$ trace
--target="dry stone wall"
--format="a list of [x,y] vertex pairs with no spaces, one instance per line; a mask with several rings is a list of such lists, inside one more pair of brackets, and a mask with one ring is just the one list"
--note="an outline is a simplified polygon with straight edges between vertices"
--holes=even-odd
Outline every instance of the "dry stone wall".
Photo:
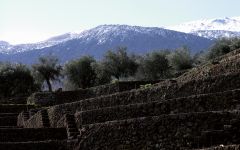
[[57,123],[66,112],[74,114],[76,111],[80,111],[88,109],[96,109],[102,107],[109,107],[119,105],[124,105],[137,103],[141,103],[155,101],[160,101],[180,97],[186,97],[192,95],[200,94],[205,93],[212,93],[224,91],[234,89],[240,88],[240,78],[238,73],[233,73],[235,74],[222,75],[199,80],[195,80],[185,83],[172,83],[168,85],[154,87],[150,88],[135,90],[128,91],[95,98],[83,100],[71,103],[68,103],[51,107],[48,110],[49,117],[51,126],[56,128]]
[[96,96],[106,95],[111,94],[118,92],[128,91],[133,89],[137,89],[141,87],[143,84],[143,86],[147,84],[151,84],[150,85],[158,83],[162,81],[165,81],[163,80],[158,80],[156,81],[122,81],[110,84],[98,86],[90,88],[89,89],[93,94],[94,92]]
[[23,111],[27,111],[33,108],[35,108],[35,107],[34,105],[18,104],[14,105],[10,104],[0,104],[0,113],[19,113]]
[[44,128],[42,120],[42,116],[41,111],[38,111],[36,114],[31,117],[26,121],[24,123],[24,128]]
[[35,93],[28,98],[28,103],[43,106],[48,106],[72,102],[99,96],[104,95],[112,94],[117,92],[128,91],[128,90],[140,88],[141,85],[150,84],[154,84],[160,82],[160,80],[158,81],[134,81],[118,82],[110,84],[98,86],[86,89],[81,89],[74,91],[51,92],[41,92]]
[[79,89],[81,90],[73,91],[55,92],[43,92],[35,93],[28,98],[28,103],[43,106],[49,106],[64,103],[70,102],[78,100],[80,100],[91,97],[94,97],[95,95],[91,93],[87,90],[85,90]]
[[4,128],[0,128],[0,143],[9,141],[14,142],[30,141],[34,141],[51,140],[63,140],[67,138],[66,131],[66,129],[64,128],[40,128],[36,129],[30,128],[10,128],[6,129]]
[[27,102],[27,98],[29,97],[25,96],[19,96],[19,97],[5,98],[0,99],[0,103],[3,104],[26,104]]
[[69,143],[65,140],[58,140],[60,141],[52,140],[47,140],[49,141],[44,141],[28,142],[17,142],[13,143],[9,142],[4,143],[0,143],[0,148],[3,150],[71,150],[73,149],[68,149],[67,144]]
[[24,116],[24,112],[22,112],[18,115],[17,122],[17,126],[20,127],[24,127],[25,123],[25,121],[26,121]]
[[200,150],[239,150],[240,149],[240,145],[223,145],[215,147],[214,147],[202,149],[197,149]]
[[203,78],[213,76],[215,76],[226,73],[239,73],[240,71],[240,48],[239,50],[233,51],[221,57],[217,58],[206,64],[192,69],[192,70],[189,71],[177,78],[178,81],[185,82],[190,80]]
[[165,101],[160,102],[156,101],[147,103],[142,103],[127,105],[120,105],[113,107],[109,107],[84,111],[81,111],[75,114],[79,128],[83,125],[104,122],[114,120],[120,120],[140,117],[149,116],[156,116],[164,114],[183,113],[196,112],[215,111],[226,110],[230,110],[235,109],[237,104],[240,104],[240,100],[238,100],[240,96],[240,90],[235,90],[231,91],[227,91],[222,93],[215,93],[186,97],[174,99],[170,99]]
[[[86,125],[88,126],[83,126],[82,134],[83,138],[81,145],[80,144],[81,149],[88,150],[107,149],[111,149],[120,150],[124,148],[127,149],[181,149],[179,148],[187,149],[205,145],[200,145],[195,137],[199,137],[203,131],[210,130],[223,130],[223,125],[228,123],[237,118],[239,119],[239,115],[234,113],[224,112],[205,112],[203,113],[190,113],[186,114],[164,115],[153,117],[147,117],[134,119],[105,122],[105,123]],[[84,140],[84,130],[88,130],[92,128],[92,132],[87,134],[92,135]],[[236,137],[235,141],[239,141],[239,137],[234,136],[235,133],[232,133],[232,137]]]

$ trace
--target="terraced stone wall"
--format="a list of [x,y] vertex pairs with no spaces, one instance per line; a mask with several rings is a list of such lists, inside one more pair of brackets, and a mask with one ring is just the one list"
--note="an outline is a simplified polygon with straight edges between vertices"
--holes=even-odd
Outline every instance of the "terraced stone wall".
[[[131,119],[124,121],[119,121],[107,122],[103,124],[94,124],[83,126],[83,137],[84,135],[84,130],[88,131],[90,128],[91,132],[88,134],[92,135],[86,139],[83,139],[80,147],[85,150],[102,149],[114,149],[119,150],[124,148],[127,149],[179,149],[182,147],[186,147],[182,149],[194,148],[193,147],[203,146],[204,143],[199,142],[197,137],[201,138],[200,137],[203,131],[210,130],[222,130],[224,125],[239,117],[237,114],[234,114],[225,112],[221,113],[209,112],[203,113],[193,113],[185,114],[169,115],[165,115],[154,117],[141,118],[135,119]],[[221,139],[226,137],[220,136],[215,139]],[[233,132],[232,138],[236,137]],[[225,144],[224,142],[219,144]]]
[[33,141],[52,140],[63,140],[67,138],[66,131],[66,129],[64,128],[42,128],[38,129],[28,128],[10,128],[6,129],[2,128],[0,130],[0,143],[2,142],[9,141],[14,142],[29,141],[29,140]]
[[20,127],[24,127],[25,121],[23,112],[19,113],[17,120],[17,126]]
[[27,96],[19,96],[19,97],[5,98],[0,99],[0,103],[3,104],[27,104]]
[[165,81],[163,80],[159,80],[155,81],[122,81],[110,84],[98,86],[87,89],[93,92],[91,93],[95,93],[96,96],[98,96],[112,94],[118,92],[128,91],[133,89],[137,89],[141,87],[143,84],[143,86],[147,84],[151,84],[150,85],[158,83],[162,81]]
[[26,121],[24,123],[24,128],[44,128],[42,121],[42,116],[41,111],[38,111],[36,114],[31,117]]
[[[170,114],[196,112],[214,111],[231,110],[235,109],[237,103],[240,104],[240,100],[237,99],[240,97],[240,90],[235,90],[233,91],[229,91],[211,94],[206,94],[174,99],[170,99],[165,101],[159,102],[158,101],[147,103],[141,103],[129,105],[121,105],[113,107],[109,107],[98,109],[94,109],[86,111],[81,111],[75,114],[76,119],[78,127],[81,128],[81,126],[87,124],[91,124],[114,120],[120,120],[140,117],[149,116],[156,116],[164,114]],[[94,105],[95,106],[99,104]]]
[[229,73],[217,76],[206,77],[205,79],[196,80],[192,80],[188,82],[183,82],[185,83],[178,82],[181,83],[177,85],[179,85],[178,88],[174,94],[174,96],[181,97],[182,97],[188,94],[194,94],[208,93],[212,93],[220,91],[224,91],[229,90],[236,89],[240,88],[240,72],[238,73]]
[[210,148],[202,149],[197,149],[200,150],[239,150],[240,149],[240,145],[226,145],[228,146],[224,145],[219,146]]
[[[41,110],[41,109],[37,107],[35,109],[33,106],[33,109],[24,110],[23,108],[22,112],[18,114],[17,119],[17,126],[20,127],[25,127],[34,126],[38,127],[40,125],[38,119],[39,121],[39,117],[40,117],[38,113],[35,117],[34,115],[40,110]],[[31,121],[28,121],[29,120]],[[36,121],[33,121],[34,120]]]
[[[68,150],[70,149],[66,146],[68,145],[67,141],[60,141],[62,140],[57,141],[53,140],[55,141],[48,140],[50,141],[42,141],[30,142],[14,143],[14,144],[6,142],[7,143],[0,143],[0,145],[1,149],[6,150],[16,150],[17,147],[17,150]],[[72,150],[71,148],[70,150]]]
[[39,92],[35,93],[28,98],[28,103],[33,104],[39,105],[42,106],[49,106],[64,103],[70,102],[87,98],[94,96],[96,96],[95,95],[91,93],[87,90],[79,89],[80,90],[73,91],[55,92]]
[[190,80],[203,78],[206,77],[215,76],[226,73],[234,73],[240,72],[240,49],[238,49],[220,57],[219,57],[204,65],[194,68],[177,78],[178,81],[185,82]]
[[236,74],[221,75],[214,77],[209,77],[205,79],[198,80],[194,80],[186,83],[173,83],[156,86],[150,88],[135,90],[128,91],[100,97],[96,98],[89,99],[76,102],[59,105],[54,106],[49,108],[48,111],[51,126],[56,128],[57,123],[66,112],[74,114],[77,111],[81,111],[87,109],[92,109],[104,106],[107,107],[119,105],[123,105],[137,103],[149,102],[154,101],[160,101],[180,97],[184,97],[192,95],[200,94],[205,93],[212,93],[224,91],[234,89],[240,88],[240,77],[238,73]]
[[66,103],[68,103],[94,97],[98,96],[111,94],[113,93],[125,91],[138,88],[142,85],[149,84],[154,84],[160,82],[158,81],[128,81],[124,82],[118,82],[110,84],[98,86],[86,89],[81,89],[74,91],[51,92],[41,92],[35,93],[28,98],[28,103],[33,104],[44,106],[48,106]]
[[0,113],[20,113],[20,112],[29,110],[35,108],[35,107],[34,105],[18,104],[0,104]]

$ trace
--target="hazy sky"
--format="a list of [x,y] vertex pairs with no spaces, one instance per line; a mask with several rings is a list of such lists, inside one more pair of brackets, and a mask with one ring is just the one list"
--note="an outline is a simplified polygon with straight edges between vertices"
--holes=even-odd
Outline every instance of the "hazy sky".
[[240,16],[240,12],[239,8],[240,4],[240,0],[0,0],[0,40],[8,41],[13,44],[34,42],[44,40],[51,36],[73,31],[77,31],[83,29],[88,29],[103,24],[123,24],[145,26],[153,26],[158,27],[177,24],[179,23],[206,18],[229,17],[236,16]]

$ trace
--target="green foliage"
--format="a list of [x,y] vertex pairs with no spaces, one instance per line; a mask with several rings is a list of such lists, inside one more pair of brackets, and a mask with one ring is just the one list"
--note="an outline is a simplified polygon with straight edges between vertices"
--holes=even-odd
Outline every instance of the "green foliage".
[[213,59],[220,56],[230,52],[239,48],[240,48],[240,39],[238,38],[224,38],[217,40],[215,43],[208,51],[207,59]]
[[33,92],[39,89],[39,86],[34,83],[34,80],[30,70],[25,65],[19,64],[1,63],[0,66],[0,96],[3,97],[9,97],[25,95],[29,95]]
[[177,72],[192,68],[193,66],[193,60],[191,56],[190,51],[188,48],[184,47],[181,48],[177,49],[175,49],[177,50],[173,52],[168,55],[169,62],[173,69]]
[[167,58],[167,55],[171,52],[167,51],[161,51],[157,52],[158,51],[150,53],[149,53],[144,56],[145,57],[140,58],[140,62],[137,74],[137,78],[141,79],[154,80],[166,78],[170,76],[170,67],[169,62]]
[[117,79],[118,79],[121,77],[126,77],[134,75],[136,73],[138,65],[137,64],[133,55],[131,56],[130,57],[127,53],[127,48],[126,48],[121,47],[116,50],[118,51],[108,51],[105,56],[102,62],[104,69],[108,74]]
[[96,62],[94,58],[89,56],[85,56],[77,60],[72,61],[65,65],[64,71],[65,69],[65,74],[70,82],[73,84],[74,84],[79,88],[87,88],[93,86],[95,83],[96,78],[96,74],[92,65]]
[[230,52],[230,44],[231,42],[227,39],[223,38],[225,39],[221,39],[215,42],[215,43],[209,50],[208,57],[207,55],[208,59],[212,59],[225,54],[229,52]]
[[234,38],[231,40],[232,42],[231,46],[230,44],[231,51],[235,50],[240,48],[240,38]]
[[151,88],[153,85],[151,84],[146,84],[144,85],[140,85],[140,88],[143,89]]
[[119,80],[117,79],[115,79],[110,82],[113,84],[115,84],[119,82]]
[[93,62],[93,66],[92,64],[94,70],[96,74],[96,78],[95,83],[96,87],[97,85],[101,85],[105,84],[110,83],[111,79],[111,75],[107,70],[103,63],[101,62],[95,62],[94,64]]
[[58,63],[58,59],[56,57],[52,56],[48,56],[46,57],[40,57],[39,59],[39,63],[33,65],[33,71],[34,73],[37,78],[36,80],[41,81],[46,81],[48,88],[51,93],[52,89],[51,81],[60,80],[58,79],[61,75],[61,72],[62,68]]
[[203,64],[207,62],[206,55],[206,53],[202,51],[201,51],[197,53],[193,56],[193,66],[198,66]]
[[[86,88],[104,84],[117,82],[121,80],[125,81],[136,80],[154,80],[165,79],[173,76],[173,72],[176,75],[181,73],[195,66],[200,65],[205,62],[210,58],[214,58],[236,49],[240,47],[240,39],[235,38],[233,39],[222,39],[216,42],[216,43],[209,51],[209,52],[206,58],[206,53],[199,53],[191,56],[189,49],[185,47],[180,48],[175,51],[164,50],[148,53],[144,56],[134,55],[129,55],[127,52],[127,48],[120,47],[115,51],[108,51],[102,61],[96,61],[93,57],[85,56],[73,61],[71,61],[64,66],[64,71],[66,78],[64,78],[64,87],[73,90],[79,88]],[[0,62],[0,95],[9,96],[13,96],[22,93],[30,93],[37,90],[45,82],[47,83],[49,91],[52,91],[52,82],[59,79],[61,76],[62,67],[58,63],[58,58],[51,56],[46,57],[40,57],[38,63],[33,65],[32,73],[26,66],[20,65],[5,64]],[[142,85],[141,88],[147,88],[152,85]]]

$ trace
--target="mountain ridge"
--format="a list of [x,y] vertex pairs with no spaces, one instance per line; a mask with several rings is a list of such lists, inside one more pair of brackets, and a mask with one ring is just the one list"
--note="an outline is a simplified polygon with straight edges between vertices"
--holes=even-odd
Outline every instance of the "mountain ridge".
[[21,46],[25,47],[32,46],[31,44],[21,45],[17,45],[20,49],[13,52],[2,52],[0,56],[0,60],[7,61],[14,61],[25,63],[32,63],[36,61],[37,57],[52,54],[57,56],[63,62],[69,61],[69,60],[77,58],[84,55],[91,55],[98,59],[101,59],[106,51],[121,46],[128,47],[129,51],[135,53],[139,54],[143,54],[154,50],[165,49],[175,49],[185,45],[189,47],[192,51],[194,53],[198,52],[207,48],[212,44],[212,40],[193,35],[170,30],[156,27],[142,27],[138,26],[118,25],[101,25],[94,28],[84,31],[79,34],[71,33],[72,34],[61,35],[57,37],[52,38],[46,42],[50,42],[50,46],[40,47],[33,45],[33,47],[27,50],[22,50]]
[[167,29],[173,30],[186,33],[190,33],[191,34],[196,35],[210,39],[216,39],[225,37],[229,38],[236,37],[240,37],[240,17],[224,17],[224,18],[204,19],[193,21],[188,22],[177,25],[165,27]]
[[240,32],[240,17],[226,17],[222,18],[206,19],[195,20],[197,21],[192,21],[176,25],[172,26],[164,27],[167,29],[178,31],[186,33],[191,33],[192,31],[205,30],[222,30],[229,31]]

